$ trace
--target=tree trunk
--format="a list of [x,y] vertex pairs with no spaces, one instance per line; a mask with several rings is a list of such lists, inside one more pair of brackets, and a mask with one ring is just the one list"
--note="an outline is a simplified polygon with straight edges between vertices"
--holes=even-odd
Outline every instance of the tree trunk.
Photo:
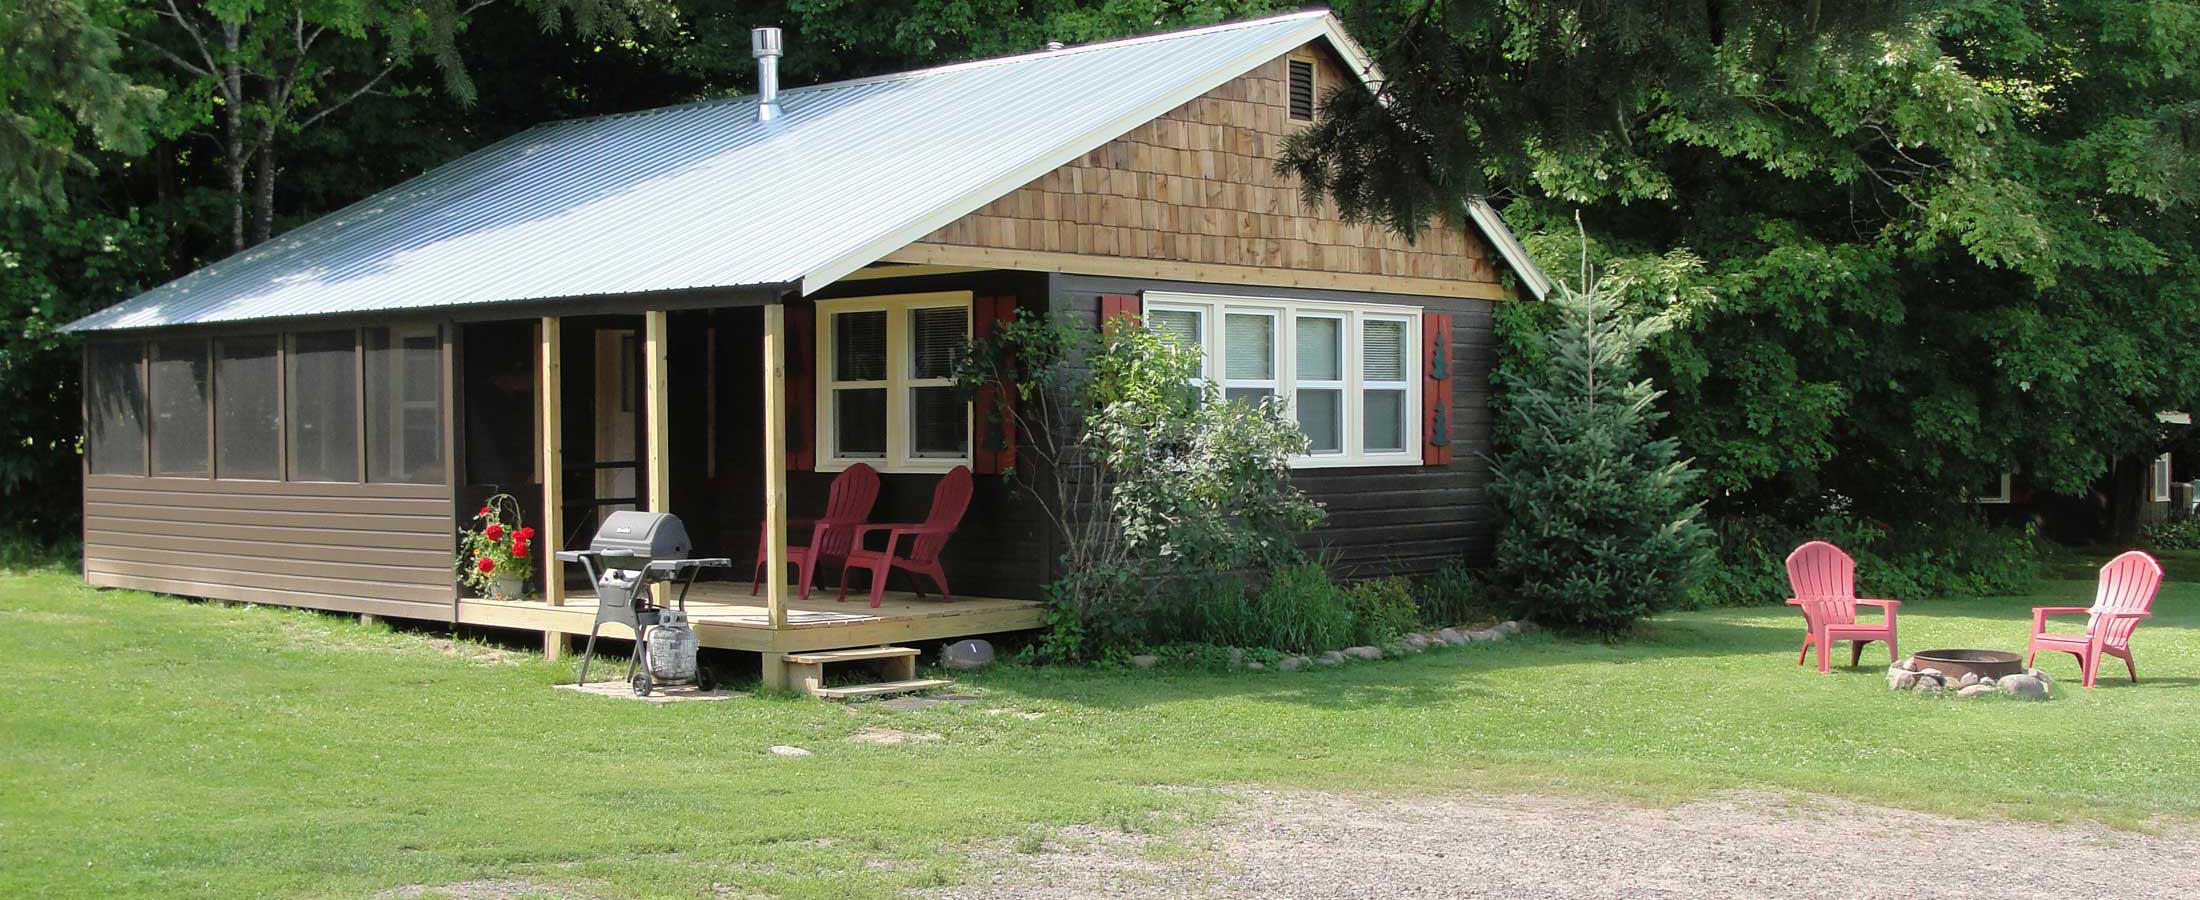
[[246,248],[245,215],[245,173],[247,162],[244,151],[244,125],[238,104],[227,105],[225,113],[226,140],[225,165],[228,183],[231,224],[232,251],[240,251]]
[[[274,146],[275,132],[274,118],[275,100],[271,95],[269,105],[270,115],[258,130],[257,146],[255,150],[258,168],[255,181],[252,244],[262,243],[271,238],[276,175],[278,170]],[[275,89],[271,86],[269,92],[273,94]]]
[[2111,542],[2119,546],[2128,546],[2136,539],[2141,525],[2142,508],[2151,500],[2151,457],[2133,457],[2120,460],[2113,464],[2109,480],[2108,527]]

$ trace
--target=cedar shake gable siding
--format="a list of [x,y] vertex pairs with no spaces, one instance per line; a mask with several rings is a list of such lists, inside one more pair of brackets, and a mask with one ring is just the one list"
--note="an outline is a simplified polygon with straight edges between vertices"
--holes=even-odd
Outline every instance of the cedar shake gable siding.
[[1291,60],[1314,62],[1316,97],[1358,79],[1332,51],[1317,42],[1275,59],[1147,123],[925,237],[893,258],[919,262],[931,245],[1035,253],[1056,253],[1400,279],[1398,292],[1496,298],[1508,295],[1499,285],[1499,262],[1487,241],[1463,228],[1439,225],[1412,242],[1376,223],[1346,223],[1329,203],[1308,204],[1296,179],[1275,170],[1286,139],[1304,124],[1290,119],[1288,72]]

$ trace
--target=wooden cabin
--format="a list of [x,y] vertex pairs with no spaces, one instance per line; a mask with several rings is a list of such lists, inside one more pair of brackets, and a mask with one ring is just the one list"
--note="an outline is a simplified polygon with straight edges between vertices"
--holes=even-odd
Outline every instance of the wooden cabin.
[[[683,518],[701,554],[735,557],[738,578],[697,587],[702,642],[765,654],[767,680],[781,676],[780,653],[1029,629],[1060,551],[1033,504],[1000,475],[1013,435],[992,434],[937,370],[941,353],[1021,309],[1093,324],[1127,311],[1200,342],[1227,390],[1280,393],[1314,439],[1297,478],[1331,513],[1311,540],[1354,575],[1421,571],[1485,553],[1490,536],[1486,464],[1492,304],[1541,295],[1548,285],[1494,211],[1479,202],[1414,241],[1341,218],[1275,169],[1282,145],[1332,89],[1361,89],[1376,73],[1329,14],[1312,12],[534,128],[69,326],[86,335],[85,578],[96,586],[543,631],[550,652],[591,623],[590,591],[548,564],[538,603],[475,599],[454,584],[454,540],[487,495],[516,494],[541,532],[578,549],[610,509],[669,510]],[[921,518],[940,473],[964,464],[978,475],[974,501],[944,558],[959,598],[947,604],[896,593],[878,610],[773,583],[752,600],[745,567],[759,541],[782,555],[788,517],[816,514],[833,474],[860,461],[884,474],[876,521]]]

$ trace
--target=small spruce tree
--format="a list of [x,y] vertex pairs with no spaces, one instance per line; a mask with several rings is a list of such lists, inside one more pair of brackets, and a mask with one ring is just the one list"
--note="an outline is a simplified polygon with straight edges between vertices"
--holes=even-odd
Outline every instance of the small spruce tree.
[[1661,324],[1622,313],[1617,298],[1586,278],[1580,290],[1562,285],[1549,297],[1557,323],[1541,337],[1541,353],[1501,378],[1501,447],[1495,459],[1492,489],[1502,518],[1495,555],[1496,581],[1524,616],[1558,628],[1612,635],[1626,630],[1639,619],[1680,603],[1707,561],[1711,542],[1690,487],[1700,473],[1680,455],[1676,440],[1656,437],[1658,389],[1635,375],[1639,353]]

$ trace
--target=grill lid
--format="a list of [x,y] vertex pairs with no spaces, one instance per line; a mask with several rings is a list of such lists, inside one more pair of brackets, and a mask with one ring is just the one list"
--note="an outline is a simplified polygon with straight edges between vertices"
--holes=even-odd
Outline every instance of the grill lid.
[[624,557],[624,561],[606,559],[607,568],[638,568],[650,561],[686,559],[693,547],[681,520],[672,514],[635,511],[618,511],[607,516],[590,543],[590,550],[604,553],[608,557]]

